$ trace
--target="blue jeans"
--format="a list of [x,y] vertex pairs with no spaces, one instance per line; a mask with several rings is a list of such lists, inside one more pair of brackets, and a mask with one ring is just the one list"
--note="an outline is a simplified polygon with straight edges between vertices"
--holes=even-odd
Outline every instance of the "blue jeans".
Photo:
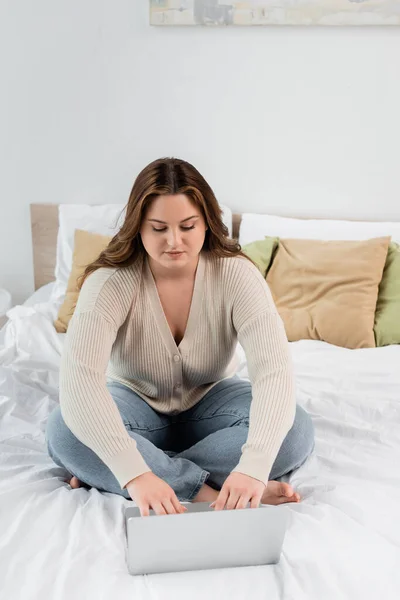
[[[225,480],[240,459],[242,445],[247,441],[251,398],[251,383],[236,376],[218,383],[193,407],[177,415],[168,415],[157,412],[132,390],[117,382],[108,382],[107,386],[118,408],[129,435],[136,440],[138,450],[154,474],[169,484],[180,501],[192,501],[204,483],[219,491]],[[61,466],[88,486],[130,498],[128,491],[121,488],[115,476],[96,454],[76,438],[65,424],[58,405],[49,416],[46,428],[46,439],[49,455],[57,465]],[[314,430],[311,418],[303,408],[297,405],[294,423],[284,440],[271,470],[269,480],[276,479],[296,469],[303,464],[314,449]]]

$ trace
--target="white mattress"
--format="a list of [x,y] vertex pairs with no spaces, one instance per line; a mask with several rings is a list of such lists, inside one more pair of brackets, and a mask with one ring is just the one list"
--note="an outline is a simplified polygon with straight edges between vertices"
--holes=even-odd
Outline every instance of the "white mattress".
[[[50,301],[50,284],[38,292],[25,305],[14,308],[3,332],[3,345],[0,349],[0,572],[1,598],[13,600],[44,600],[129,598],[151,600],[182,600],[203,598],[315,600],[338,599],[364,600],[379,597],[396,600],[400,595],[400,346],[363,350],[345,350],[321,342],[304,341],[291,344],[298,382],[298,401],[312,415],[316,432],[316,449],[306,464],[294,473],[290,481],[303,498],[300,504],[288,505],[291,516],[280,562],[276,565],[133,577],[128,574],[125,562],[123,522],[123,506],[133,504],[119,495],[84,489],[73,490],[64,482],[67,472],[53,463],[47,453],[44,434],[47,417],[57,404],[59,361],[65,335],[56,333],[52,325],[57,309]],[[243,360],[239,372],[242,377],[248,377],[242,349],[238,348]]]

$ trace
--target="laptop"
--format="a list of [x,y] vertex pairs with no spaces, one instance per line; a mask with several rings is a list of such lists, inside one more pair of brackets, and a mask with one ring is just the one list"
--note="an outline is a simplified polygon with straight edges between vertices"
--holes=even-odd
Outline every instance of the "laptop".
[[261,504],[256,508],[250,508],[250,503],[243,509],[225,509],[217,511],[210,507],[208,502],[180,502],[188,509],[186,513],[158,515],[151,509],[149,516],[141,517],[139,507],[125,507],[124,519],[125,527],[125,555],[129,573],[136,575],[260,565],[275,564],[279,562],[289,516],[289,508],[282,505],[267,505]]

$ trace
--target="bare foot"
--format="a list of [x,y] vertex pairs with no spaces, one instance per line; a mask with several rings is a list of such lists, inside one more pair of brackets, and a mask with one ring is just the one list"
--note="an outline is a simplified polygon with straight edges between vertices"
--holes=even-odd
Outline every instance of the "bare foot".
[[277,505],[289,502],[300,502],[300,495],[294,492],[293,487],[286,483],[273,480],[267,482],[268,483],[263,495],[261,499],[261,504],[266,504]]
[[192,502],[212,502],[218,498],[219,492],[208,486],[205,482],[202,487],[200,489],[198,493],[192,500]]
[[72,476],[70,480],[68,481],[67,479],[67,481],[71,487],[72,488],[78,488],[82,486],[82,482],[75,476]]
[[[286,483],[272,480],[267,483],[268,484],[261,499],[261,504],[266,504],[277,505],[289,502],[300,502],[300,495],[294,492],[292,486]],[[192,502],[214,502],[217,498],[220,492],[212,488],[206,484],[204,484]]]
[[67,483],[74,489],[81,487],[86,487],[84,488],[89,489],[91,488],[79,480],[76,476],[72,476],[70,480],[67,479]]

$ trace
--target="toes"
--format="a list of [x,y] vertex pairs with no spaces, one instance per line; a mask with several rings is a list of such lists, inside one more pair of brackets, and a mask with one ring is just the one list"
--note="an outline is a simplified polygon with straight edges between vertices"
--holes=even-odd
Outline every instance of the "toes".
[[276,499],[278,504],[283,504],[288,503],[294,501],[290,498],[285,497],[287,496],[282,496]]
[[282,482],[280,488],[280,495],[282,496],[289,497],[293,496],[294,492],[294,491],[291,485],[287,484]]
[[295,493],[293,493],[293,495],[288,498],[286,498],[286,501],[291,502],[297,502],[301,499],[300,498],[299,494]]
[[300,500],[300,495],[294,491],[291,485],[282,482],[280,492],[280,496],[284,497],[284,501],[297,502],[301,501]]
[[295,495],[294,495],[290,497],[281,497],[280,500],[283,503],[288,503],[292,502],[296,503],[297,501],[295,497]]
[[293,487],[290,485],[285,483],[281,483],[280,495],[285,497],[289,499],[289,501],[293,501],[297,502],[300,501],[300,495],[294,491]]

